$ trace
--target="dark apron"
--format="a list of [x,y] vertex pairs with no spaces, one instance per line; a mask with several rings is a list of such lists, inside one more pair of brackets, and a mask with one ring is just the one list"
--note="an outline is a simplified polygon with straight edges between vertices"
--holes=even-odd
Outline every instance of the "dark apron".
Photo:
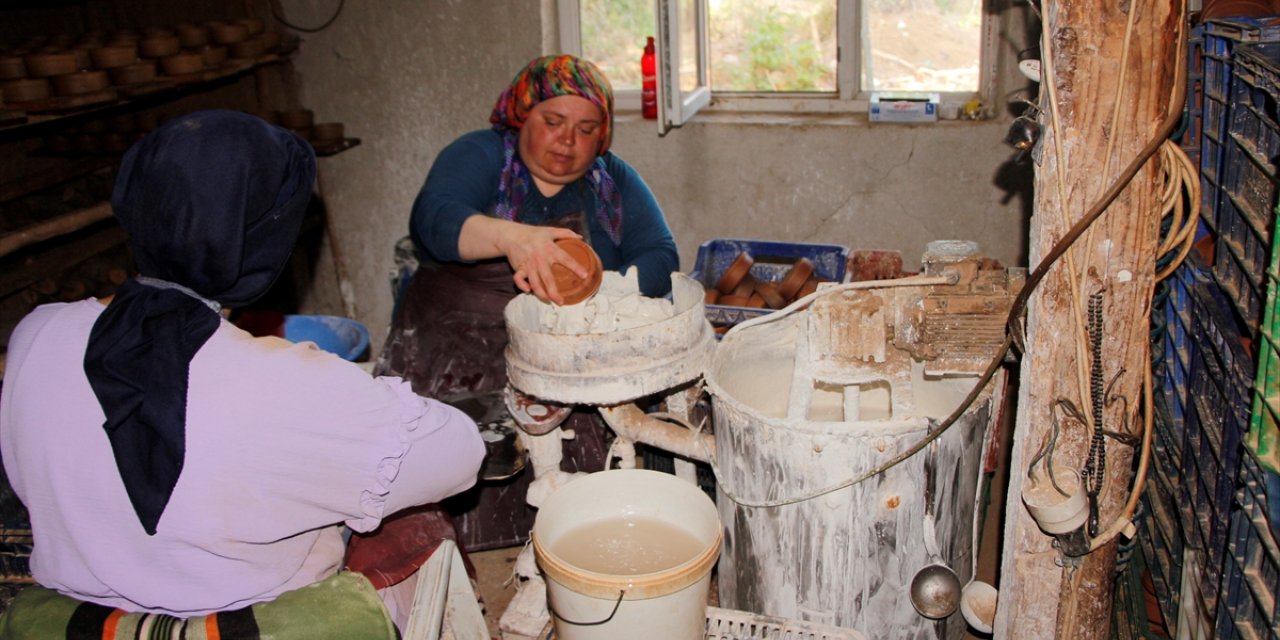
[[[408,380],[419,395],[473,406],[480,397],[491,405],[502,404],[502,391],[507,383],[504,352],[508,339],[502,311],[518,292],[513,283],[513,270],[503,258],[469,265],[426,263],[420,266],[399,303],[386,344],[374,372],[378,375],[396,375]],[[498,481],[480,480],[474,488],[444,501],[445,511],[454,518],[462,549],[474,551],[519,545],[526,542],[537,512],[524,501],[527,489],[533,478],[532,469],[526,468],[513,477]],[[564,441],[565,457],[560,467],[567,472],[603,470],[607,454],[606,431],[595,412],[584,409],[575,411],[562,427],[575,430],[576,438]],[[586,236],[585,224],[578,213],[555,220],[555,226],[570,228]]]

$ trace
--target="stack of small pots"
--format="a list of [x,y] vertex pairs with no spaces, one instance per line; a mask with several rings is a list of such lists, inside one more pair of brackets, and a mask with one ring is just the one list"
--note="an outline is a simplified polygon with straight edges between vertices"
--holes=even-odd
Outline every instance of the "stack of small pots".
[[197,79],[203,71],[220,67],[229,60],[252,63],[280,47],[280,32],[266,30],[262,19],[248,18],[230,21],[214,21],[99,32],[76,34],[34,35],[16,46],[0,49],[0,95],[5,103],[18,106],[55,99],[94,95],[115,87],[122,88],[139,86],[168,78],[180,80]]
[[706,289],[705,304],[754,308],[780,309],[816,291],[818,284],[827,280],[816,275],[814,265],[808,258],[797,258],[779,281],[770,281],[758,277],[751,271],[755,261],[747,252],[740,252],[717,281],[714,287]]

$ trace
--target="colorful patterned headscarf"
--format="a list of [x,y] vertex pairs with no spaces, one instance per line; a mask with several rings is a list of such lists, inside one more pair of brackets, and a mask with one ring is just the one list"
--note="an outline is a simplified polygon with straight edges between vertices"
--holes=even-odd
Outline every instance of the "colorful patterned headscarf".
[[518,153],[518,135],[533,108],[544,100],[567,95],[585,98],[600,108],[603,115],[602,132],[595,162],[584,176],[594,200],[594,215],[616,246],[621,242],[622,205],[620,196],[600,157],[608,151],[611,144],[614,101],[611,85],[602,72],[591,62],[569,55],[550,55],[534,59],[514,77],[510,85],[499,98],[489,118],[494,130],[504,134],[504,164],[500,181],[496,215],[507,220],[520,220],[520,207],[532,186],[532,179]]
[[520,130],[527,120],[532,109],[543,100],[569,95],[585,98],[600,108],[604,119],[600,144],[597,155],[602,155],[607,152],[611,144],[614,99],[610,82],[592,62],[569,55],[550,55],[534,59],[514,77],[510,85],[499,98],[490,117],[490,122],[496,131]]

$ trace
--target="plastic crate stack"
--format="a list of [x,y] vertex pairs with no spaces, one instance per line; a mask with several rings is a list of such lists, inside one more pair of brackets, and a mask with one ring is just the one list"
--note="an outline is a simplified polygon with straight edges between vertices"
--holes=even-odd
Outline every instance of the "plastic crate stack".
[[1280,128],[1276,124],[1280,79],[1280,26],[1246,18],[1205,22],[1193,32],[1186,128],[1179,140],[1201,169],[1202,224],[1197,236],[1204,260],[1196,253],[1158,288],[1153,305],[1153,371],[1157,386],[1152,466],[1143,500],[1145,514],[1139,523],[1144,578],[1149,580],[1171,635],[1182,638],[1237,637],[1280,639],[1276,605],[1277,546],[1259,531],[1272,532],[1271,519],[1260,529],[1247,513],[1265,513],[1265,488],[1250,494],[1243,486],[1267,487],[1267,469],[1254,461],[1246,446],[1259,422],[1254,387],[1264,388],[1269,333],[1265,319],[1274,296],[1273,233],[1280,176],[1275,161],[1280,158]]

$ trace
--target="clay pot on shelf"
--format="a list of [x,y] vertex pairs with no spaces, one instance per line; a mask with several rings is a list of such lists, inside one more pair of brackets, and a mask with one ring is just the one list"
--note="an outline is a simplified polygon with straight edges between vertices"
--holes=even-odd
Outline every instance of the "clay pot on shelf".
[[75,96],[89,94],[104,90],[109,86],[107,72],[100,70],[91,70],[56,76],[52,80],[56,94],[60,96]]
[[139,52],[142,57],[151,58],[161,58],[177,54],[181,50],[179,38],[174,35],[159,35],[144,37],[139,44]]
[[235,21],[235,24],[243,25],[246,29],[249,36],[255,36],[264,32],[265,28],[265,24],[263,20],[258,18],[243,18]]
[[24,62],[22,56],[16,55],[0,55],[0,80],[11,80],[25,78],[27,74]]
[[126,45],[110,45],[96,48],[91,50],[89,56],[94,67],[100,69],[110,69],[122,67],[133,64],[137,61],[138,49],[136,45],[128,44]]
[[36,53],[28,54],[24,61],[27,72],[31,77],[50,77],[75,73],[78,69],[76,54],[69,52],[59,53]]
[[120,86],[127,86],[147,83],[155,80],[157,75],[155,60],[146,61],[110,69],[109,73],[113,84]]
[[227,60],[228,56],[227,46],[208,46],[201,49],[199,52],[203,59],[203,65],[207,68],[214,68],[220,66]]
[[229,45],[229,54],[232,59],[249,60],[255,60],[263,55],[266,51],[265,42],[259,38],[253,37],[241,42],[234,43]]
[[0,83],[0,90],[6,103],[22,103],[38,101],[48,99],[52,93],[51,83],[46,78],[18,78]]
[[210,32],[213,42],[222,45],[228,45],[246,40],[249,36],[248,28],[244,24],[230,23],[210,23]]
[[160,59],[160,64],[165,75],[172,76],[180,76],[195,73],[201,71],[204,67],[204,58],[201,54],[191,53],[180,53]]
[[187,49],[196,49],[204,46],[208,44],[210,40],[210,30],[208,26],[189,23],[182,23],[175,26],[175,30],[181,46]]
[[259,36],[262,40],[265,47],[268,52],[276,50],[280,46],[282,39],[280,32],[276,31],[265,31]]

